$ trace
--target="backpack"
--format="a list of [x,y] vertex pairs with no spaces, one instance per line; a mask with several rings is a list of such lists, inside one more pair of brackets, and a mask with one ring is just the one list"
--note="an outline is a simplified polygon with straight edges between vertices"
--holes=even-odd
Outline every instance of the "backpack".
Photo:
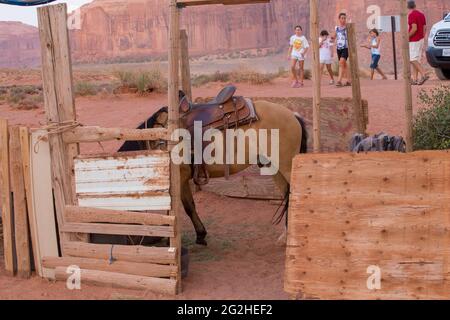
[[406,144],[402,136],[391,136],[385,133],[381,132],[371,137],[366,137],[365,135],[357,133],[352,136],[349,146],[349,150],[352,152],[371,152],[376,151],[380,152],[385,151],[389,151],[406,152]]

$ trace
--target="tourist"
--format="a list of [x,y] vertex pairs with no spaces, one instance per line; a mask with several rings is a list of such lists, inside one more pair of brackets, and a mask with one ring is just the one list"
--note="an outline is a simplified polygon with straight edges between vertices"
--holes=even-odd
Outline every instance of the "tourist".
[[[421,64],[421,60],[424,46],[424,40],[426,32],[426,18],[423,13],[416,9],[416,5],[415,1],[410,0],[407,4],[408,8],[410,11],[408,18],[409,32],[410,61],[412,69],[412,85],[423,85],[429,78]],[[422,76],[419,80],[419,73]]]
[[327,30],[323,30],[320,34],[319,40],[320,50],[319,49],[320,55],[320,67],[321,69],[320,78],[322,78],[323,72],[326,65],[326,67],[330,76],[330,85],[334,85],[334,77],[332,67],[333,52],[332,48],[334,44],[329,36],[329,34]]
[[387,78],[379,66],[379,62],[381,57],[380,49],[381,43],[381,39],[379,35],[379,33],[377,29],[374,29],[370,30],[368,39],[367,44],[364,44],[360,46],[366,48],[371,51],[371,63],[370,67],[371,71],[371,80],[375,79],[374,78],[375,71],[376,71],[382,76],[383,80],[387,80]]
[[[352,84],[348,80],[348,70],[347,61],[349,57],[348,41],[347,22],[347,17],[346,13],[339,13],[339,25],[335,27],[335,31],[333,34],[332,39],[335,39],[336,45],[337,54],[339,62],[339,73],[338,80],[336,84],[337,87],[349,86]],[[343,83],[343,78],[347,79],[345,83]]]
[[[303,31],[301,26],[295,26],[295,33],[290,39],[290,45],[289,50],[288,57],[291,61],[291,68],[293,80],[292,85],[293,88],[298,88],[304,86],[304,67],[305,57],[307,53],[309,48],[309,44],[305,36],[303,36]],[[299,75],[297,72],[297,63],[299,66]]]

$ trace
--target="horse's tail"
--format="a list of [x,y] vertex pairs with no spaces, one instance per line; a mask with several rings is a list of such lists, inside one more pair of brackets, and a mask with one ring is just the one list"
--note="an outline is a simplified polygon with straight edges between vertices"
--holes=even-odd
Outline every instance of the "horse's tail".
[[300,148],[300,153],[307,153],[308,149],[307,145],[308,137],[308,133],[306,129],[306,125],[304,119],[296,112],[293,113],[300,124],[302,133],[301,145]]

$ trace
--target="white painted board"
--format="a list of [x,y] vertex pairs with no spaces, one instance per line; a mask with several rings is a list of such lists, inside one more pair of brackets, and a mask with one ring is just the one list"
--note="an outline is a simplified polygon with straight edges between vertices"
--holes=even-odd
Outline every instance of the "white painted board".
[[75,159],[75,176],[76,192],[79,206],[118,210],[138,211],[157,210],[170,210],[171,204],[169,191],[170,185],[170,158],[168,152],[152,151],[144,154],[132,153],[119,153],[112,155],[89,157],[79,157]]
[[[38,243],[35,247],[38,252],[40,262],[43,257],[59,257],[56,226],[53,198],[51,171],[51,165],[50,150],[45,129],[32,132],[31,137],[30,152],[31,188],[34,214],[29,214],[30,219],[35,219],[34,224],[30,222],[30,226],[35,225]],[[36,271],[41,277],[50,278],[54,278],[54,270],[42,267],[40,264],[36,267]]]

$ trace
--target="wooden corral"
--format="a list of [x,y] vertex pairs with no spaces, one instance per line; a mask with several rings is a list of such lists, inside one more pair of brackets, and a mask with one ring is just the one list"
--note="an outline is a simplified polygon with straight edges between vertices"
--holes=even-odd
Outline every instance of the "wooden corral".
[[[320,123],[321,140],[320,145],[321,150],[328,152],[343,152],[347,151],[350,140],[353,134],[359,130],[353,112],[354,108],[352,99],[348,98],[321,98]],[[221,195],[240,198],[259,199],[271,199],[276,200],[285,198],[283,192],[279,189],[271,176],[260,176],[258,167],[254,166],[239,174],[232,176],[227,181],[225,178],[211,179],[208,185],[202,187],[202,190],[216,193]],[[314,137],[311,133],[313,132],[313,99],[302,97],[290,97],[286,98],[278,97],[265,97],[263,98],[254,98],[254,100],[264,100],[285,106],[295,112],[299,113],[305,120],[309,134],[308,145],[308,152],[313,152],[313,143]],[[368,106],[367,101],[363,100],[363,108],[365,123],[366,126],[368,122]]]
[[[404,154],[399,153],[335,154],[299,155],[293,162],[286,261],[285,290],[298,298],[343,299],[448,299],[450,295],[450,267],[449,263],[450,229],[450,151],[430,151]],[[378,268],[381,273],[380,288],[371,285],[374,268]]]

